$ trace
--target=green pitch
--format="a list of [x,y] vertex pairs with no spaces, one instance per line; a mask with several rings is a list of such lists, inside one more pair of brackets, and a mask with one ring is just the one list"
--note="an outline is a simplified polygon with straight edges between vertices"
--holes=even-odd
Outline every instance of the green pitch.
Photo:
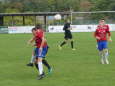
[[[92,35],[92,33],[75,33],[73,34],[74,36],[76,51],[72,51],[69,44],[63,47],[64,48],[60,51],[57,46],[63,39],[63,34],[46,34],[46,35],[50,48],[49,52],[47,56],[47,59],[52,66],[53,68],[53,72],[52,74],[47,76],[42,80],[36,80],[38,74],[36,69],[34,68],[27,67],[26,65],[29,61],[31,56],[32,48],[26,44],[29,39],[31,38],[31,34],[0,34],[0,86],[114,86],[115,84],[115,55],[114,57],[115,51],[115,42],[114,44],[115,38],[115,33],[114,31],[112,36],[113,42],[109,43],[110,55],[110,63],[112,64],[106,65],[101,65],[99,61],[98,53],[96,49],[96,42]],[[45,71],[47,72],[47,70],[45,67]]]

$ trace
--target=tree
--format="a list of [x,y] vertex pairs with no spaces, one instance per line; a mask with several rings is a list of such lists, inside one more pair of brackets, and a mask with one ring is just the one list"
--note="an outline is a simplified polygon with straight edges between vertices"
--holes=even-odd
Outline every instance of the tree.
[[0,13],[3,13],[4,11],[4,5],[0,0]]
[[[113,0],[91,0],[94,1],[94,5],[91,9],[91,11],[114,11],[115,9],[115,1]],[[101,14],[93,14],[92,17],[94,19],[107,18],[105,19],[113,18],[114,17],[115,19],[115,17],[112,13],[112,15],[109,13],[103,13]]]

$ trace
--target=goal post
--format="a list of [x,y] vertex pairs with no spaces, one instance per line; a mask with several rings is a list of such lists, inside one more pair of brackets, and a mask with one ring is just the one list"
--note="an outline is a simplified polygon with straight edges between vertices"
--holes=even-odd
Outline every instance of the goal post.
[[73,12],[71,13],[72,17],[72,21],[71,19],[72,23],[73,24],[78,25],[81,24],[79,25],[83,24],[81,25],[90,24],[98,24],[98,21],[101,19],[105,19],[106,21],[106,23],[111,24],[115,24],[115,11],[93,11],[91,12]]

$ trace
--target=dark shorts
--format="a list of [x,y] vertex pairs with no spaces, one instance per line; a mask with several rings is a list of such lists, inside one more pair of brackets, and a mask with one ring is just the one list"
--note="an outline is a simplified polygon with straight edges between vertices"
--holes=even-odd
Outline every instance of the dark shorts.
[[71,39],[73,38],[71,32],[65,32],[65,37],[64,37],[66,40]]

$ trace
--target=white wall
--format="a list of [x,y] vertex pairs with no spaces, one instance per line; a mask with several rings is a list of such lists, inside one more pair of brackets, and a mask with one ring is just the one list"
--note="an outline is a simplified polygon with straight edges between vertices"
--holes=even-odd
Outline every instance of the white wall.
[[[71,25],[72,29],[71,31],[74,32],[94,32],[96,29],[97,25]],[[63,26],[49,26],[48,29],[48,31],[52,33],[57,32],[63,32]],[[110,28],[111,31],[115,31],[115,24],[109,24]]]
[[[97,26],[98,25],[71,25],[72,27],[72,32],[94,32]],[[35,26],[11,26],[13,27],[8,27],[8,33],[31,33],[31,29]],[[48,30],[50,33],[65,32],[63,30],[63,26],[50,26],[49,25]],[[115,31],[115,24],[109,24],[110,28],[111,31]]]
[[31,33],[31,31],[34,26],[14,26],[12,27],[8,27],[9,34],[10,33]]

